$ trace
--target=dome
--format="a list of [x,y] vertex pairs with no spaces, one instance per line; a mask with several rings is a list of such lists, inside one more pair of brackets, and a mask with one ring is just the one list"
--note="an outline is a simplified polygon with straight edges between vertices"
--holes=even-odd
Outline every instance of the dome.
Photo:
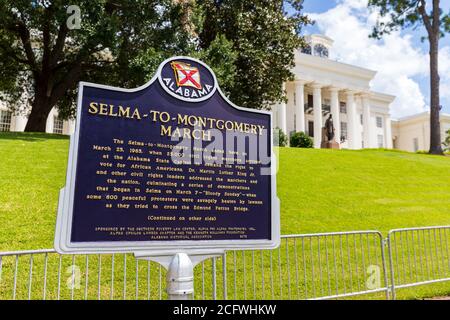
[[332,39],[324,35],[316,34],[305,36],[305,40],[307,44],[304,48],[300,49],[302,53],[325,58],[328,58],[333,43]]

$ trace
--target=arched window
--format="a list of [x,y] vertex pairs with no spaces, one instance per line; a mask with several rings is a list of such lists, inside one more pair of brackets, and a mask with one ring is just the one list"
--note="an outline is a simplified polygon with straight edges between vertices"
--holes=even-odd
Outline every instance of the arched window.
[[301,51],[302,53],[311,55],[312,53],[311,45],[307,44],[301,49]]
[[322,57],[328,57],[329,53],[327,47],[321,44],[318,44],[314,46],[314,55]]

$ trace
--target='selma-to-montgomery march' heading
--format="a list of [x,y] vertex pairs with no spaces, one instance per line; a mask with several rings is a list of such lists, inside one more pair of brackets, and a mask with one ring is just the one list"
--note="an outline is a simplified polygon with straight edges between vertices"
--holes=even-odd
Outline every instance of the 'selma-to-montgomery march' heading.
[[[177,113],[175,116],[165,111],[150,110],[147,114],[137,107],[126,107],[96,102],[89,102],[88,114],[97,116],[116,117],[137,120],[149,118],[151,122],[160,123],[161,127],[160,132],[162,136],[168,136],[177,138],[188,138],[199,139],[207,141],[211,141],[211,132],[207,129],[214,129],[246,133],[247,134],[262,135],[265,128],[264,126],[242,122],[214,118],[183,114]],[[169,122],[175,122],[177,126],[172,126]],[[180,128],[179,126],[185,126]]]

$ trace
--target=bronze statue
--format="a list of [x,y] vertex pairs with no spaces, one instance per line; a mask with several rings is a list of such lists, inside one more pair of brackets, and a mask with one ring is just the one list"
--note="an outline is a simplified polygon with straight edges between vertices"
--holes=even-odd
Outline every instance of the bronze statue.
[[335,135],[335,131],[333,123],[332,115],[330,114],[328,119],[326,120],[325,125],[326,132],[328,140],[328,141],[332,141]]

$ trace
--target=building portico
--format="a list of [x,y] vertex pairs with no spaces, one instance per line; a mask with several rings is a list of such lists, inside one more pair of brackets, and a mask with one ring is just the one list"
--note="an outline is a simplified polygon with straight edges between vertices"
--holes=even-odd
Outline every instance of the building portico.
[[[370,90],[370,82],[377,73],[374,71],[342,63],[328,59],[327,53],[331,46],[332,40],[323,36],[316,35],[308,38],[311,48],[296,52],[296,65],[293,71],[295,75],[295,81],[287,82],[284,86],[289,102],[276,105],[272,108],[278,127],[289,136],[293,133],[302,131],[313,137],[315,148],[320,148],[322,140],[322,128],[327,118],[332,115],[336,134],[335,139],[342,148],[354,149],[383,147],[387,148],[392,147],[392,139],[390,131],[389,107],[395,97]],[[326,48],[316,55],[311,54],[317,44]]]

